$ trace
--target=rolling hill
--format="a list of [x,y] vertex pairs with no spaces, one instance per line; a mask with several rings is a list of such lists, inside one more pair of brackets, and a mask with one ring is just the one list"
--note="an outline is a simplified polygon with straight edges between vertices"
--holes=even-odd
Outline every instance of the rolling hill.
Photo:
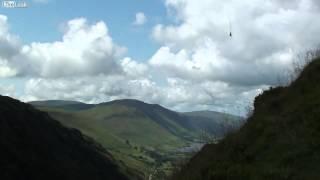
[[319,167],[320,156],[320,58],[317,58],[304,69],[298,78],[287,87],[282,87],[272,88],[256,98],[254,104],[255,109],[253,114],[239,131],[229,135],[218,144],[207,145],[197,154],[179,171],[174,175],[172,179],[179,180],[222,180],[226,179],[231,180],[279,179],[284,180],[320,179],[320,165]]
[[181,113],[175,112],[156,104],[148,104],[137,100],[123,99],[94,105],[90,105],[78,102],[58,101],[29,102],[39,109],[48,112],[51,116],[59,121],[66,126],[78,129],[85,134],[91,137],[101,144],[105,148],[119,161],[119,163],[137,170],[142,176],[148,174],[155,168],[161,169],[162,172],[168,173],[172,167],[171,163],[181,156],[177,149],[192,145],[192,144],[199,140],[199,136],[204,130],[216,136],[222,136],[225,132],[239,127],[241,121],[240,117],[214,112],[207,113],[206,115],[201,116],[201,112]]
[[25,179],[40,180],[44,179],[49,180],[88,180],[86,179],[100,180],[105,179],[124,180],[128,179],[114,161],[113,156],[101,146],[94,141],[77,130],[64,127],[57,121],[51,118],[47,113],[37,110],[30,105],[18,101],[8,97],[0,96],[0,180]]

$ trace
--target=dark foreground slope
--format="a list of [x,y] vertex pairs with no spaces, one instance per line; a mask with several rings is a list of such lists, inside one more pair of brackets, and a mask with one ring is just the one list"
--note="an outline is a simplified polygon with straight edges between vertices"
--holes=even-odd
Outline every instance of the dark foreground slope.
[[280,87],[266,91],[255,99],[255,110],[253,115],[241,129],[236,133],[230,135],[217,145],[207,145],[178,173],[174,177],[174,179],[189,180],[187,179],[197,180],[218,179],[216,180],[230,179],[244,180],[259,179],[299,179],[303,180],[314,179],[320,179],[320,71],[320,59],[317,59],[306,67],[298,79],[288,87]]
[[51,180],[91,180],[110,179],[119,180],[123,180],[127,179],[118,169],[116,165],[112,162],[112,158],[105,150],[88,138],[84,136],[77,130],[65,128],[61,124],[49,117],[46,113],[36,110],[32,106],[7,97],[0,96],[0,180]]

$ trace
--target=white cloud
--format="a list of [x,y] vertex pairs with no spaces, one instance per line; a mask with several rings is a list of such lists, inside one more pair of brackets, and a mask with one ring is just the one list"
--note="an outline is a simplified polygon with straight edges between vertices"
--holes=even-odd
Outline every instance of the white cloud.
[[18,54],[20,49],[20,45],[18,37],[15,36],[9,33],[9,26],[7,22],[8,20],[6,16],[0,14],[0,76],[1,78],[8,77],[16,75],[16,72],[14,68],[10,66],[11,60],[12,58]]
[[147,18],[145,14],[143,12],[140,12],[136,13],[135,17],[135,21],[132,23],[135,25],[142,25],[146,23],[147,22]]
[[116,60],[125,52],[125,48],[119,46],[113,43],[112,39],[108,33],[108,29],[105,23],[101,21],[94,24],[88,24],[87,19],[82,18],[70,20],[67,24],[66,31],[63,36],[62,41],[43,43],[36,42],[23,46],[19,56],[14,58],[14,62],[17,67],[21,75],[28,75],[54,78],[58,77],[90,75],[120,73],[121,69]]
[[140,77],[146,75],[146,74],[148,70],[148,66],[142,63],[137,63],[139,62],[135,61],[128,57],[127,57],[122,60],[121,59],[121,64],[122,68],[126,75],[127,75],[131,77]]
[[209,109],[214,110],[227,111],[235,113],[243,113],[246,107],[244,105],[253,100],[254,96],[266,87],[262,86],[250,87],[246,87],[232,86],[223,82],[211,82],[195,83],[179,79],[167,79],[167,86],[162,86],[148,78],[133,78],[115,75],[110,76],[100,75],[93,77],[72,78],[74,77],[55,79],[50,79],[38,78],[30,79],[26,84],[26,90],[25,95],[21,98],[26,101],[37,100],[57,99],[70,100],[76,100],[91,103],[97,103],[120,99],[128,98],[141,100],[150,103],[157,103],[162,105],[179,111],[200,110]]
[[7,61],[3,60],[0,59],[0,78],[12,77],[16,75],[17,73],[14,69],[10,68],[10,67],[7,63]]
[[107,101],[115,99],[123,98],[128,97],[143,97],[144,93],[145,86],[149,86],[150,82],[146,79],[132,79],[128,77],[124,76],[114,75],[109,76],[103,75],[98,75],[100,76],[76,78],[74,77],[55,79],[49,79],[39,78],[31,79],[27,82],[26,89],[26,97],[23,99],[69,99],[78,100],[91,103],[95,103]]
[[[168,24],[169,25],[160,24],[154,27],[153,36],[162,46],[154,56],[150,59],[149,63],[153,66],[166,72],[171,76],[186,79],[220,81],[243,85],[273,85],[278,83],[278,76],[291,65],[292,57],[297,53],[309,48],[315,47],[320,41],[320,37],[315,35],[320,29],[320,13],[318,9],[314,8],[314,2],[310,0],[282,1],[247,0],[243,1],[229,0],[231,1],[213,0],[204,0],[200,3],[192,0],[166,0],[166,6],[174,13],[178,23]],[[229,23],[231,24],[232,38],[229,37],[230,28]]]
[[[320,10],[318,1],[306,0],[296,0],[292,1],[284,0],[279,1],[249,0],[240,1],[234,0],[227,1],[217,0],[202,0],[201,2],[190,0],[166,0],[166,5],[174,22],[170,24],[159,24],[154,27],[152,36],[162,46],[149,61],[150,66],[159,71],[167,78],[178,78],[201,87],[201,84],[222,82],[228,85],[231,92],[220,101],[211,99],[217,105],[226,106],[231,98],[235,102],[252,102],[252,98],[263,89],[270,85],[276,85],[283,82],[287,72],[291,69],[292,61],[296,54],[317,46],[320,41],[320,37],[315,35],[320,31]],[[217,93],[212,93],[214,97],[219,97],[219,93],[225,92],[224,87],[219,87]],[[203,95],[203,85],[197,92]],[[204,102],[193,104],[207,104],[210,100],[208,99]],[[228,36],[231,30],[234,37]]]

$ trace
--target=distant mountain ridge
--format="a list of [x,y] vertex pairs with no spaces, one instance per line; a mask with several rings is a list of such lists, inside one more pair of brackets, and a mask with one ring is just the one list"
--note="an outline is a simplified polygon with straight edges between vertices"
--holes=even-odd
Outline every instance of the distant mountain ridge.
[[115,163],[113,157],[100,145],[95,142],[90,138],[84,135],[78,130],[64,127],[57,121],[53,119],[46,113],[37,110],[28,104],[23,103],[8,97],[0,96],[0,176],[1,180],[23,179],[42,180],[54,180],[58,179],[63,180],[86,180],[91,179],[98,180],[102,179],[119,180],[126,180],[128,179],[121,171]]
[[90,104],[88,104],[76,101],[72,101],[56,100],[48,100],[46,101],[35,101],[27,102],[30,104],[37,107],[45,106],[46,107],[58,108],[62,108],[70,110],[82,110],[91,108],[95,106],[96,105]]
[[44,101],[32,101],[28,103],[30,104],[39,106],[43,105],[48,106],[61,106],[70,105],[81,104],[85,104],[87,103],[83,103],[78,101],[74,101],[60,100],[48,100]]
[[[149,104],[141,101],[128,99],[118,100],[109,102],[89,105],[82,103],[60,101],[29,102],[37,108],[46,112],[66,126],[81,130],[83,133],[93,138],[100,143],[116,157],[117,159],[130,167],[139,171],[159,163],[163,165],[173,162],[175,157],[176,150],[183,147],[188,146],[198,140],[201,134],[205,131],[213,135],[221,137],[230,130],[239,128],[238,124],[242,121],[241,117],[218,113],[210,119],[210,115],[199,117],[200,112],[182,113],[173,111],[165,108],[157,104]],[[210,112],[211,116],[216,112]]]
[[[216,131],[220,131],[215,127],[223,128],[220,126],[231,126],[227,128],[239,128],[243,123],[243,117],[233,115],[219,112],[211,111],[202,111],[184,112],[182,113],[173,111],[163,107],[158,104],[151,104],[143,102],[138,100],[132,99],[124,99],[120,100],[116,100],[108,102],[96,104],[88,104],[80,102],[74,101],[55,100],[41,101],[33,101],[28,103],[36,107],[43,108],[55,108],[67,110],[75,110],[79,111],[86,110],[97,107],[122,106],[130,107],[134,108],[155,121],[164,127],[170,129],[170,123],[163,121],[163,115],[171,119],[176,123],[185,128],[189,130],[205,130],[211,133],[219,135],[223,135],[223,133],[219,133]],[[176,133],[173,129],[170,133]],[[203,123],[203,126],[199,126],[199,124]]]
[[199,129],[202,129],[210,133],[212,133],[216,134],[216,136],[222,137],[228,133],[232,131],[240,128],[245,122],[244,118],[230,114],[213,111],[195,111],[191,112],[186,112],[182,114],[188,117],[188,118],[193,120],[193,121]]

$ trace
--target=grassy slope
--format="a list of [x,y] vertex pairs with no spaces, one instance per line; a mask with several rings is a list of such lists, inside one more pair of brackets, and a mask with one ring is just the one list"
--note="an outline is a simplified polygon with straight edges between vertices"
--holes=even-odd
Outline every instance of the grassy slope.
[[320,74],[320,59],[317,59],[307,66],[299,78],[288,87],[281,87],[269,90],[256,98],[254,114],[238,132],[231,134],[217,145],[207,145],[178,173],[172,178],[179,180],[197,180],[216,179],[220,180],[227,179],[243,179],[247,180],[256,179],[320,179],[320,168],[319,164],[320,158]]
[[95,105],[87,106],[81,103],[75,103],[71,106],[69,102],[65,102],[49,101],[48,105],[44,102],[38,102],[32,103],[42,110],[50,112],[51,116],[58,120],[67,126],[79,129],[88,136],[92,137],[110,151],[114,157],[130,167],[144,172],[148,171],[159,162],[161,163],[161,168],[168,168],[168,163],[177,158],[176,149],[186,146],[192,139],[196,139],[203,126],[204,127],[212,126],[219,130],[221,127],[216,128],[216,120],[208,118],[204,120],[198,119],[194,115],[190,118],[185,115],[168,110],[158,105],[154,105],[132,100],[123,100]]
[[[148,171],[159,159],[157,156],[165,156],[176,149],[185,145],[187,141],[171,133],[142,112],[135,108],[122,105],[101,105],[89,109],[78,111],[70,111],[60,107],[41,107],[40,109],[48,112],[56,119],[69,127],[77,128],[87,135],[93,138],[100,143],[112,153],[114,157],[129,167],[144,172]],[[169,121],[171,127],[175,127],[176,131],[187,133],[186,130],[180,127],[174,123]]]
[[8,97],[0,96],[0,152],[1,156],[0,161],[0,180],[23,179],[47,179],[49,180],[54,179],[82,180],[93,179],[97,180],[102,179],[128,179],[115,164],[113,157],[106,150],[86,136],[74,129],[64,127],[60,123],[48,116],[48,114],[37,110],[28,104],[23,103]]

